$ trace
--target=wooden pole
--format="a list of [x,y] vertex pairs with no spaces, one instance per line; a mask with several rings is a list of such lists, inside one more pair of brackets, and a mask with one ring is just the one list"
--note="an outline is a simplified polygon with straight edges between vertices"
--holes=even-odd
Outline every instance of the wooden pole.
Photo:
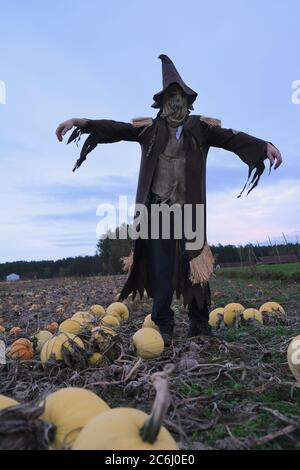
[[278,248],[276,242],[274,242],[275,244],[276,251],[279,262],[281,265],[281,260]]
[[270,245],[272,248],[272,252],[275,257],[275,253],[274,248],[271,241],[270,237],[268,236],[269,241]]
[[288,243],[284,233],[282,232],[283,237],[285,241],[286,245],[288,245]]
[[255,259],[255,264],[257,264],[258,259],[255,253],[253,244],[250,243],[251,250],[253,257],[254,261]]

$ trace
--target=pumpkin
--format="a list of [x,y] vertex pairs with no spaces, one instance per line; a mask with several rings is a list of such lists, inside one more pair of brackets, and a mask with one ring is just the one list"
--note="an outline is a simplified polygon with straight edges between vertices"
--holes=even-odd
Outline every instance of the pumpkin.
[[246,308],[242,314],[243,319],[247,321],[255,320],[263,324],[263,318],[262,313],[258,310],[254,308],[248,308],[247,310]]
[[140,431],[146,421],[149,417],[145,412],[131,408],[115,408],[104,412],[92,419],[83,429],[78,436],[73,446],[73,450],[178,450],[176,443],[166,428],[161,427],[154,443],[144,441],[140,434]]
[[81,430],[92,418],[109,409],[109,406],[100,398],[95,394],[87,389],[67,387],[59,390],[49,395],[41,405],[45,404],[45,409],[41,419],[55,426],[55,436],[51,445],[54,449],[71,448],[73,443]]
[[74,314],[71,318],[71,319],[76,321],[82,325],[87,325],[93,322],[95,319],[89,312],[85,312],[81,311]]
[[67,319],[60,324],[59,328],[59,332],[63,333],[67,333],[78,334],[82,331],[82,323],[74,319]]
[[148,314],[145,318],[143,323],[142,328],[153,328],[158,331],[160,331],[158,325],[157,326],[153,320],[152,321],[151,314]]
[[103,364],[104,359],[102,354],[98,352],[95,352],[88,357],[88,361],[90,365],[99,365]]
[[289,344],[287,354],[288,360],[288,364],[290,369],[300,386],[300,335],[299,335],[292,339],[292,340]]
[[18,405],[18,402],[15,400],[9,397],[0,394],[0,410],[1,410],[5,408],[9,408],[7,407]]
[[9,334],[15,335],[16,334],[22,331],[22,329],[20,327],[16,326],[15,326],[11,328],[9,332]]
[[58,323],[56,322],[51,322],[51,323],[47,325],[47,330],[51,332],[51,333],[55,333],[57,331],[58,327]]
[[121,323],[127,321],[129,318],[129,312],[127,306],[123,304],[125,303],[119,302],[114,302],[108,306],[106,310],[106,314],[112,315],[117,317]]
[[0,333],[5,333],[6,330],[5,329],[1,324],[0,326]]
[[62,360],[62,346],[66,347],[72,353],[74,350],[72,343],[75,342],[80,348],[84,349],[84,345],[81,339],[77,336],[70,333],[61,333],[54,336],[45,343],[42,348],[41,353],[41,361],[43,364],[51,358],[52,354],[58,361]]
[[96,304],[92,306],[91,306],[89,311],[90,313],[91,314],[95,316],[100,316],[101,318],[105,316],[106,312],[104,308],[100,305]]
[[211,311],[209,315],[209,325],[213,327],[218,327],[223,319],[224,319],[224,308],[220,307]]
[[263,314],[269,314],[280,317],[283,316],[285,316],[285,311],[281,305],[279,303],[275,302],[265,302],[259,309],[259,311]]
[[226,325],[230,326],[239,320],[241,315],[244,310],[244,308],[241,304],[237,303],[230,303],[225,306],[224,311],[224,321]]
[[96,341],[101,349],[102,348],[108,345],[110,340],[111,340],[111,337],[117,336],[117,332],[110,328],[105,326],[100,326],[102,327],[95,327],[92,331],[92,339],[96,340]]
[[[82,430],[78,436],[73,446],[73,450],[178,450],[176,443],[168,431],[161,425],[171,401],[168,386],[168,375],[175,369],[172,366],[167,368],[162,372],[158,372],[154,374],[150,378],[156,390],[156,395],[150,416],[141,411],[130,408],[115,408],[104,412],[92,419]],[[150,329],[152,332],[157,333],[154,329]]]
[[19,339],[13,342],[9,349],[9,356],[13,359],[28,360],[32,359],[33,355],[33,346],[30,340],[25,338],[19,338]]
[[159,332],[152,328],[142,328],[135,333],[132,339],[138,356],[142,357],[144,359],[151,359],[157,357],[161,355],[164,349],[164,342],[162,337]]
[[47,330],[40,330],[39,332],[34,335],[33,339],[36,344],[35,349],[36,351],[40,353],[44,344],[53,336],[52,333]]
[[120,322],[119,322],[118,318],[112,315],[107,315],[102,318],[101,323],[106,326],[115,327],[116,327],[120,326]]

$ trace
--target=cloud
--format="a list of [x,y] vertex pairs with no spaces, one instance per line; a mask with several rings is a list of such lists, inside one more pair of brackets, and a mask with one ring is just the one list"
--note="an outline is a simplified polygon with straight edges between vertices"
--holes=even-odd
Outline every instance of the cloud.
[[245,244],[249,242],[264,241],[268,239],[268,236],[279,239],[283,231],[291,241],[296,242],[294,236],[300,229],[300,206],[298,202],[300,199],[300,187],[298,179],[280,180],[275,184],[264,187],[262,186],[256,188],[248,196],[237,199],[236,194],[238,193],[237,188],[231,188],[226,191],[209,191],[207,197],[208,233],[209,242],[214,244],[221,243]]

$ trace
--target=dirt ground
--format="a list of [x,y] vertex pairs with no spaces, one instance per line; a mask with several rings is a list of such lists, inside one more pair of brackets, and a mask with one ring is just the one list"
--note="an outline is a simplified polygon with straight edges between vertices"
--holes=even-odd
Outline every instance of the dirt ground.
[[[51,364],[43,368],[37,353],[32,360],[20,362],[9,359],[6,365],[0,365],[0,393],[10,396],[21,402],[39,401],[49,393],[59,388],[69,386],[86,387],[101,396],[111,407],[132,406],[149,413],[155,396],[149,377],[153,372],[162,370],[167,364],[174,364],[176,368],[170,379],[171,405],[164,423],[182,449],[300,449],[300,389],[294,388],[295,381],[287,365],[286,351],[291,338],[300,332],[300,284],[277,281],[260,281],[214,278],[211,283],[213,307],[225,306],[228,302],[240,302],[246,307],[258,307],[264,302],[271,300],[279,302],[287,312],[288,324],[267,326],[253,325],[223,329],[211,338],[200,337],[187,340],[187,316],[179,299],[174,299],[173,306],[176,313],[176,324],[174,344],[157,359],[148,361],[140,360],[135,356],[131,343],[134,332],[141,327],[144,317],[151,312],[151,299],[129,301],[130,321],[120,327],[120,336],[122,340],[122,354],[110,364],[100,368],[91,366]],[[112,302],[124,281],[124,276],[108,276],[110,277],[77,278],[25,281],[13,283],[0,283],[0,322],[6,329],[6,333],[0,335],[0,340],[4,340],[7,346],[18,337],[29,337],[53,321],[61,322],[79,310],[85,310],[95,303],[106,307]],[[24,331],[13,337],[8,332],[12,326],[20,326]]]

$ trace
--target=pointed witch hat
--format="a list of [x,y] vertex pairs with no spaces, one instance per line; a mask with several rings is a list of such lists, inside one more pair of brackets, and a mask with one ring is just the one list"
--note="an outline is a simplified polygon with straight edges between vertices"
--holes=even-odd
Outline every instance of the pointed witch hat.
[[173,83],[177,83],[184,91],[188,95],[189,99],[189,109],[193,109],[192,103],[194,102],[197,96],[197,93],[186,85],[182,79],[175,66],[169,57],[163,54],[158,57],[162,62],[163,89],[159,92],[153,96],[154,103],[152,105],[153,108],[160,108],[162,104],[162,98],[163,94],[167,87]]

